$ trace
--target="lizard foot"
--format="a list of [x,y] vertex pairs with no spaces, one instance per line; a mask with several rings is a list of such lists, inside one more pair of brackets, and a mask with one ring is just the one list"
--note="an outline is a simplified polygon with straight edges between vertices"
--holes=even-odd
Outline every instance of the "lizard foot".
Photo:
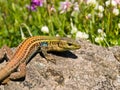
[[6,84],[10,81],[9,77],[7,78],[0,83],[1,85],[5,85]]
[[51,62],[55,64],[56,64],[56,59],[52,57],[52,56],[47,54],[45,57],[48,62],[50,61]]

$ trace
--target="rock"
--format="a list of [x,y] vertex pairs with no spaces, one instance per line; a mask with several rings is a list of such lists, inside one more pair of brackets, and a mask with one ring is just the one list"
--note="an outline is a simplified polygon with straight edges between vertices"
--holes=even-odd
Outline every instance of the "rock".
[[[42,57],[38,54],[28,63],[27,67],[27,71],[25,79],[18,81],[11,81],[6,85],[2,85],[0,86],[0,90],[120,90],[120,75],[119,52],[120,48],[118,45],[118,48],[114,47],[106,48],[92,44],[90,42],[82,40],[78,41],[81,45],[81,49],[75,51],[65,52],[60,52],[62,53],[55,52],[51,53],[56,60],[56,64],[49,62],[48,62]],[[114,57],[117,56],[118,58]]]

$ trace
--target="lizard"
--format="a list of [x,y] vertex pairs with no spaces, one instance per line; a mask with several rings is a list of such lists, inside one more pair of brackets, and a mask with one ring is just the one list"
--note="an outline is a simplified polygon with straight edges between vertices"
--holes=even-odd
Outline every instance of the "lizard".
[[16,49],[17,50],[13,53],[12,54],[12,50],[6,46],[5,46],[1,49],[2,55],[1,53],[0,58],[1,60],[5,59],[9,61],[7,63],[0,71],[0,83],[3,84],[7,84],[7,82],[11,80],[15,80],[19,79],[23,77],[25,77],[26,73],[26,66],[29,61],[32,58],[30,57],[34,57],[34,55],[40,52],[44,55],[44,58],[48,61],[54,62],[55,64],[55,59],[49,54],[46,52],[51,51],[59,51],[74,50],[79,49],[81,47],[79,43],[74,40],[70,38],[64,37],[60,37],[44,36],[33,36],[28,38],[24,40],[22,40],[24,41],[20,43]]

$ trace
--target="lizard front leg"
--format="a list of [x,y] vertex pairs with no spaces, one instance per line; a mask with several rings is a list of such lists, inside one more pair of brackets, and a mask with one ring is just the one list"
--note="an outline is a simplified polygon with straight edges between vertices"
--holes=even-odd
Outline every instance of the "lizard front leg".
[[47,53],[47,47],[41,47],[40,49],[40,53],[41,51],[47,61],[52,61],[50,62],[56,63],[56,61],[51,55]]
[[0,50],[0,61],[4,60],[5,59],[7,61],[9,61],[13,55],[13,52],[8,46],[4,45]]

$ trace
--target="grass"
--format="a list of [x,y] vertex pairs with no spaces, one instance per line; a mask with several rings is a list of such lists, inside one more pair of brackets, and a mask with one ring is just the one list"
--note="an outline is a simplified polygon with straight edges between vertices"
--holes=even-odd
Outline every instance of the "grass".
[[[21,38],[22,34],[21,32],[22,30],[26,38],[32,35],[34,36],[37,35],[41,35],[56,36],[58,35],[62,37],[69,37],[77,39],[82,38],[89,40],[93,43],[103,46],[107,46],[120,45],[120,25],[120,21],[119,17],[120,17],[119,11],[117,15],[113,10],[116,9],[120,11],[120,4],[117,3],[117,5],[113,7],[112,2],[108,7],[105,3],[108,1],[99,1],[101,0],[96,1],[96,3],[91,3],[87,4],[87,2],[78,2],[78,6],[73,1],[70,6],[66,9],[68,10],[60,9],[62,10],[59,9],[61,0],[54,1],[56,0],[51,0],[51,2],[44,3],[41,7],[38,6],[35,11],[30,10],[25,6],[30,5],[30,0],[26,0],[22,1],[18,0],[0,0],[0,42],[0,47],[4,45],[5,44],[12,47],[16,46],[21,42],[23,38]],[[45,26],[47,26],[49,30],[49,34],[43,31],[41,31],[41,28]],[[97,5],[97,3],[102,6],[105,9],[102,11],[99,10],[103,10],[98,8],[96,10],[95,8]],[[51,11],[51,6],[53,6],[54,4],[54,7],[55,11]],[[76,7],[80,10],[74,10],[74,7]],[[102,30],[99,33],[98,30]],[[64,0],[61,1],[65,2]]]

